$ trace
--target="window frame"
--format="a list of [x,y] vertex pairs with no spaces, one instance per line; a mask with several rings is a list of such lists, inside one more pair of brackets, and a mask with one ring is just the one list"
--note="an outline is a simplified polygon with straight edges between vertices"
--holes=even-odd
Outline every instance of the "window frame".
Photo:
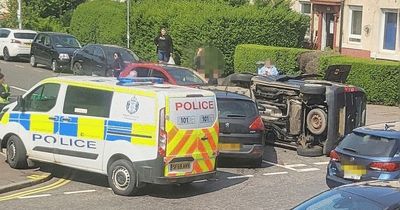
[[[385,52],[389,52],[393,53],[400,49],[400,11],[396,9],[384,8],[382,8],[381,11],[381,20],[380,25],[381,23],[380,32],[380,47],[381,51]],[[396,41],[394,50],[384,48],[385,35],[386,17],[386,13],[396,13],[397,15],[397,23],[396,28],[397,26],[395,42]]]
[[[360,44],[362,40],[362,34],[363,12],[363,7],[359,5],[350,5],[349,8],[349,25],[348,30],[349,28],[348,37],[348,41],[352,43],[356,43]],[[353,12],[356,11],[361,12],[361,19],[360,32],[359,36],[358,34],[354,34],[352,33],[353,25]],[[354,41],[356,40],[360,40],[358,41]],[[354,39],[356,39],[355,40],[351,40]]]
[[[312,11],[312,7],[311,2],[307,1],[299,1],[300,5],[300,11],[302,14],[311,15]],[[304,12],[304,7],[305,5],[309,5],[310,6],[310,10],[309,13]]]

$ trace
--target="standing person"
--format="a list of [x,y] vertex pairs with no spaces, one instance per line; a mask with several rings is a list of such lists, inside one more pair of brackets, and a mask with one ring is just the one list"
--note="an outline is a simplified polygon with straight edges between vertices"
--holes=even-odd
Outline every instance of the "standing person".
[[114,52],[113,55],[114,60],[113,65],[112,63],[114,77],[119,77],[119,74],[124,70],[125,66],[124,62],[120,53],[121,52]]
[[161,32],[156,38],[155,36],[154,42],[157,48],[157,54],[159,62],[168,62],[170,57],[171,55],[172,57],[173,49],[173,45],[172,38],[168,35],[166,30],[165,28],[161,28]]
[[0,73],[0,111],[8,104],[9,104],[10,89],[8,85],[6,84],[5,83],[5,78],[4,74]]
[[270,59],[267,59],[264,63],[264,65],[260,68],[258,70],[258,75],[267,76],[277,76],[279,73],[277,69],[272,63]]

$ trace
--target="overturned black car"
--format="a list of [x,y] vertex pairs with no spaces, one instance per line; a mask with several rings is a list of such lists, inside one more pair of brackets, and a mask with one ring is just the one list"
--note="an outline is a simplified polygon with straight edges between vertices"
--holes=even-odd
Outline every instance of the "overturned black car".
[[223,88],[228,91],[239,92],[248,95],[256,101],[262,118],[267,131],[267,141],[273,141],[277,143],[291,144],[297,147],[297,153],[302,156],[313,156],[328,155],[346,134],[350,133],[354,128],[365,125],[366,117],[366,95],[363,89],[353,86],[343,84],[348,76],[351,67],[344,65],[335,65],[329,67],[326,72],[324,80],[315,80],[316,75],[302,75],[294,77],[284,75],[276,76],[259,76],[251,74],[233,74],[227,77],[219,88]]

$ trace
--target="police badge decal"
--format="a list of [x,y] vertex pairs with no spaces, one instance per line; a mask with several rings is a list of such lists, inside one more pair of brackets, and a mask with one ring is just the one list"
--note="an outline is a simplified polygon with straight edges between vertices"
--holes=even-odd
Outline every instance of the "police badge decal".
[[127,103],[126,105],[126,109],[129,114],[134,114],[138,111],[139,107],[139,103],[136,97],[132,97]]

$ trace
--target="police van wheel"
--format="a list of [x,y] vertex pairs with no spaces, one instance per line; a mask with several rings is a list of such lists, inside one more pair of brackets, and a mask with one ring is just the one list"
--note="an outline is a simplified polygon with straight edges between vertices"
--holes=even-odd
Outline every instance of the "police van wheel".
[[125,196],[132,195],[137,193],[139,188],[136,185],[137,180],[136,173],[132,165],[129,161],[124,159],[120,159],[112,163],[109,169],[108,174],[108,181],[110,186],[114,192],[116,194]]
[[12,136],[8,139],[7,144],[7,161],[11,168],[19,169],[23,169],[28,167],[26,152],[26,150],[21,140],[21,139],[16,136]]

